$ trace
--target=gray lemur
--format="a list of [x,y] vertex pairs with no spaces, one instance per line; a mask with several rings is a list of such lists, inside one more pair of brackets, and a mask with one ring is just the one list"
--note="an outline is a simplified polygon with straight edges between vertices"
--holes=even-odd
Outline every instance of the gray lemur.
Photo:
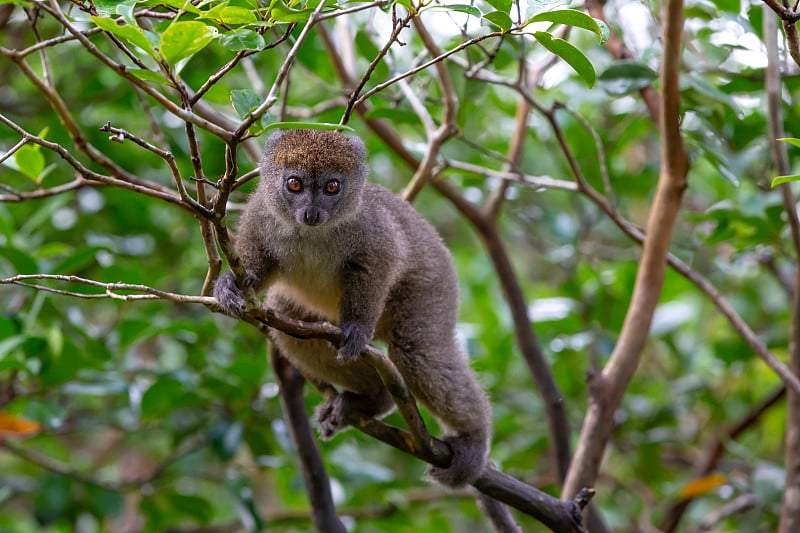
[[[473,483],[487,465],[490,430],[490,405],[455,337],[458,291],[452,259],[435,230],[407,203],[383,187],[367,182],[366,149],[361,139],[329,130],[290,130],[270,135],[260,166],[261,181],[245,207],[238,228],[236,249],[246,271],[246,283],[259,291],[267,288],[267,305],[298,319],[331,321],[340,325],[345,339],[338,352],[323,340],[300,340],[274,330],[270,334],[274,347],[311,381],[337,385],[341,392],[317,408],[316,419],[321,436],[327,438],[346,426],[344,413],[353,408],[364,415],[379,417],[393,409],[393,401],[375,370],[359,354],[373,338],[387,342],[389,355],[415,397],[441,422],[454,459],[448,469],[432,468],[429,475],[439,482],[452,487]],[[246,308],[242,292],[229,272],[217,281],[213,292],[224,312],[237,316]]]

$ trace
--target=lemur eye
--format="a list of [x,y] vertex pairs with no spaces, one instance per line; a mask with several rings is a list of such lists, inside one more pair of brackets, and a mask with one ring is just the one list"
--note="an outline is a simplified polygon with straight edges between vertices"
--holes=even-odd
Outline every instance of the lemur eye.
[[341,185],[339,180],[333,179],[326,182],[325,187],[325,193],[332,195],[336,194],[340,191]]
[[303,190],[303,185],[300,179],[296,177],[289,177],[286,181],[286,188],[291,192],[297,193]]

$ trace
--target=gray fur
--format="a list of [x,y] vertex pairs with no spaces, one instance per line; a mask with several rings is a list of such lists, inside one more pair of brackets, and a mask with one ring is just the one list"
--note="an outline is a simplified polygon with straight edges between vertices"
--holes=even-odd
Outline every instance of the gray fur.
[[[344,392],[317,408],[316,417],[321,435],[326,439],[345,426],[342,413],[352,408],[371,416],[383,416],[394,407],[375,370],[357,355],[373,337],[388,343],[390,358],[399,369],[414,396],[440,421],[455,457],[449,469],[432,468],[429,475],[447,486],[461,486],[475,481],[487,463],[490,422],[490,404],[454,337],[457,314],[457,281],[451,257],[434,229],[407,203],[383,187],[367,182],[366,152],[360,139],[332,131],[294,130],[270,135],[261,165],[261,182],[244,210],[238,228],[237,251],[248,274],[247,283],[259,290],[267,288],[267,304],[298,319],[326,320],[339,324],[346,338],[338,353],[324,340],[298,340],[274,330],[270,336],[277,347],[308,379],[334,384]],[[244,298],[229,273],[216,283],[214,293],[224,310],[235,315],[244,310]],[[285,184],[290,176],[302,181],[302,192],[290,192]],[[337,194],[324,193],[329,180],[338,180],[341,188]]]

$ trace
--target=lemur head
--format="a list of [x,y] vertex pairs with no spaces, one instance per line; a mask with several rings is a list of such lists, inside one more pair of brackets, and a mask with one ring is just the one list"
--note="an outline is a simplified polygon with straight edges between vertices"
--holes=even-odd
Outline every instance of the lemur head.
[[365,145],[358,137],[350,137],[336,130],[280,130],[268,138],[260,167],[262,188],[275,208],[275,212],[289,222],[293,221],[307,227],[334,225],[356,215],[359,209],[367,173]]

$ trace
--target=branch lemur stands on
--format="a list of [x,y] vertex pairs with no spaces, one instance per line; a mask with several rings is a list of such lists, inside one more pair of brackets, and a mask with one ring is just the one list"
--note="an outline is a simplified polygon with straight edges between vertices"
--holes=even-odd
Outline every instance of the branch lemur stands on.
[[[437,233],[410,205],[385,188],[368,182],[365,145],[359,138],[332,131],[312,130],[279,131],[270,136],[260,165],[261,181],[244,209],[238,228],[236,248],[247,274],[245,282],[259,291],[267,289],[267,305],[300,320],[326,320],[340,325],[345,340],[338,352],[324,340],[299,340],[272,329],[273,346],[309,379],[336,385],[341,392],[318,407],[314,415],[322,438],[329,438],[346,426],[344,413],[351,409],[376,418],[388,413],[395,405],[375,370],[358,355],[373,338],[387,342],[389,355],[415,397],[439,420],[454,456],[449,468],[431,468],[431,478],[453,488],[475,482],[487,464],[491,422],[489,402],[455,339],[458,296],[457,281],[451,257]],[[243,295],[230,272],[218,279],[213,292],[224,312],[239,315],[245,308]]]

